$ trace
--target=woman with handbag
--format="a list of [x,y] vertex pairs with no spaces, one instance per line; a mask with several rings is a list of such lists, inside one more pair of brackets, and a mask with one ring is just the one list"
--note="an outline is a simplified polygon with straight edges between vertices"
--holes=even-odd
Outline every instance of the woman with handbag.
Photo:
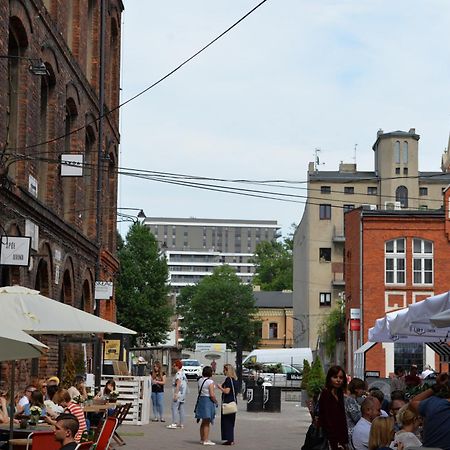
[[223,372],[226,378],[222,385],[217,385],[218,389],[222,392],[222,404],[221,427],[221,436],[223,441],[223,445],[234,445],[234,431],[237,408],[237,401],[236,392],[238,388],[238,384],[235,370],[231,364],[224,364]]
[[202,372],[202,376],[198,381],[198,396],[194,411],[198,423],[201,419],[200,432],[200,441],[202,445],[214,445],[216,444],[209,439],[210,425],[214,423],[215,415],[216,414],[215,410],[218,404],[214,391],[214,381],[211,379],[212,375],[212,368],[209,366],[205,366]]
[[345,371],[339,366],[332,366],[328,371],[326,378],[325,388],[321,392],[319,399],[319,424],[326,436],[331,450],[346,450],[348,447],[348,433],[345,408],[344,403],[344,393],[347,388],[347,379]]

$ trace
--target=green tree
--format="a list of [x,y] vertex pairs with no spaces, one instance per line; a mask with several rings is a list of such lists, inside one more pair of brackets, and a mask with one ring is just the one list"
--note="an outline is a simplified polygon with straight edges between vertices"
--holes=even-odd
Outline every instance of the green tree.
[[155,345],[165,340],[170,328],[170,321],[173,310],[168,298],[169,288],[167,284],[168,276],[168,271],[166,259],[160,255],[157,241],[148,228],[136,222],[130,228],[125,241],[118,253],[120,264],[120,273],[118,279],[116,292],[117,310],[117,317],[119,323],[134,330],[138,333],[133,339],[141,345],[150,344]]
[[281,242],[276,240],[270,241],[263,241],[258,244],[256,249],[255,256],[253,260],[256,266],[256,274],[253,280],[253,285],[259,285],[263,291],[273,291],[292,290],[293,282],[293,242],[292,237],[288,237]]
[[319,328],[320,339],[323,344],[328,357],[332,357],[335,351],[337,342],[345,339],[344,335],[345,315],[344,305],[342,301],[338,301],[336,306],[323,320]]
[[204,278],[195,286],[188,286],[182,290],[177,300],[177,311],[183,318],[182,324],[184,345],[189,348],[194,347],[196,342],[216,342],[225,343],[233,350],[237,350],[239,345],[243,348],[251,349],[259,342],[255,331],[257,322],[254,318],[256,313],[255,301],[250,286],[242,284],[234,270],[228,266],[224,265],[216,269],[212,275]]

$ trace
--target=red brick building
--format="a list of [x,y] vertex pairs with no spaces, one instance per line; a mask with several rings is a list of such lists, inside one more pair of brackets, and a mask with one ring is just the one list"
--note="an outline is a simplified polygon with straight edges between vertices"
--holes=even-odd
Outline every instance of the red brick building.
[[[0,234],[11,236],[32,236],[31,261],[28,267],[0,266],[0,285],[18,284],[39,290],[45,295],[90,312],[94,311],[94,280],[113,281],[118,268],[116,257],[116,217],[119,128],[119,92],[121,17],[123,5],[121,0],[0,0]],[[41,358],[40,365],[24,363],[34,375],[42,377],[57,372],[57,339],[49,338],[50,352],[48,358]],[[83,156],[82,174],[78,176],[63,176],[61,160],[63,154]],[[115,304],[113,300],[101,302],[97,313],[110,320],[115,320]],[[44,73],[35,70],[35,65],[41,68],[44,63]]]
[[[394,211],[355,209],[345,214],[345,253],[346,315],[347,319],[346,338],[347,369],[352,373],[354,351],[368,340],[368,328],[373,327],[376,319],[382,317],[388,312],[402,308],[433,295],[450,290],[450,280],[448,274],[450,270],[450,215],[449,206],[450,192],[447,188],[444,194],[445,209],[417,211],[400,210]],[[397,365],[405,365],[415,362],[420,366],[430,364],[435,367],[435,353],[421,344],[378,343],[366,353],[365,370],[380,372],[381,377],[388,376]],[[353,313],[360,311],[360,331],[356,330],[351,321],[351,308]]]

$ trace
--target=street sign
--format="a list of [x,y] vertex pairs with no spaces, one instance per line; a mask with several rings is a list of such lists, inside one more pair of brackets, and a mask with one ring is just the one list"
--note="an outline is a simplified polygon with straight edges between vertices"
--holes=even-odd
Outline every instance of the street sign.
[[30,263],[30,257],[31,237],[25,237],[1,236],[0,255],[0,265],[20,266],[24,266],[28,267]]
[[84,154],[62,154],[61,157],[61,176],[72,176],[79,177],[83,176],[83,160]]
[[95,298],[96,300],[100,300],[104,299],[109,300],[113,295],[113,282],[101,281],[96,281],[95,284]]
[[195,349],[195,351],[207,352],[211,351],[220,352],[226,352],[226,344],[220,343],[197,343]]

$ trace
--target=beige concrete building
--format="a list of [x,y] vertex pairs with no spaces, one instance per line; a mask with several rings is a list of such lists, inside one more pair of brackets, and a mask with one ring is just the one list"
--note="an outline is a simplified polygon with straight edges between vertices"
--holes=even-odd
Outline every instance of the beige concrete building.
[[[450,173],[438,172],[419,172],[418,167],[419,136],[413,128],[408,131],[397,131],[386,133],[379,129],[373,148],[374,154],[374,171],[358,171],[355,164],[340,164],[338,171],[319,171],[315,163],[309,163],[308,172],[308,197],[303,216],[294,236],[294,278],[293,282],[294,330],[295,345],[317,348],[319,329],[323,319],[344,295],[345,289],[343,260],[345,244],[344,223],[344,212],[359,207],[370,209],[439,209],[442,205],[442,190],[450,183]],[[449,154],[445,153],[442,162],[443,171],[448,168]]]

